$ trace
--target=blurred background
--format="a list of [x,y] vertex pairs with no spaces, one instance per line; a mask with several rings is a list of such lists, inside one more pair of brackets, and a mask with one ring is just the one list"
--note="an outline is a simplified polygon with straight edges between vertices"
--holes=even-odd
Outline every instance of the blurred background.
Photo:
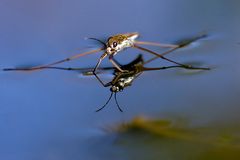
[[[131,86],[118,94],[118,100],[124,111],[123,113],[118,111],[115,102],[111,101],[107,107],[98,114],[94,111],[105,103],[110,93],[109,89],[102,87],[94,77],[84,77],[75,72],[51,70],[45,70],[33,72],[0,72],[0,159],[9,160],[18,160],[35,159],[48,160],[83,159],[87,160],[104,159],[150,159],[149,155],[157,155],[152,159],[181,159],[172,156],[175,152],[166,141],[162,149],[170,151],[161,155],[156,144],[152,146],[146,142],[130,141],[132,136],[123,138],[125,143],[116,143],[121,135],[116,132],[107,132],[105,128],[115,127],[123,123],[130,123],[134,117],[141,115],[158,119],[167,119],[171,121],[178,118],[188,119],[188,123],[195,127],[209,127],[214,130],[215,125],[238,126],[239,119],[240,89],[239,82],[240,52],[240,23],[239,19],[240,11],[240,1],[234,0],[171,0],[167,1],[163,0],[123,0],[117,1],[99,0],[43,0],[39,1],[27,0],[1,0],[0,5],[0,69],[4,68],[44,64],[65,58],[69,56],[99,47],[99,45],[89,40],[84,40],[85,37],[95,37],[103,40],[110,36],[118,33],[137,32],[141,34],[140,40],[167,43],[174,43],[185,38],[193,37],[202,32],[207,33],[207,37],[200,40],[167,56],[169,58],[184,63],[193,62],[200,66],[213,68],[209,71],[195,72],[180,69],[176,69],[143,73]],[[93,67],[96,63],[101,54],[97,53],[76,60],[59,65],[65,67]],[[116,59],[125,64],[134,59],[140,52],[132,48],[117,55]],[[159,59],[147,66],[165,66],[170,64]],[[109,74],[100,76],[106,81],[112,81]],[[160,53],[164,50],[157,47],[148,47]],[[105,60],[101,66],[111,66],[109,61]],[[143,58],[147,59],[152,56],[146,53]],[[185,150],[178,155],[190,153]],[[145,153],[146,157],[137,155]],[[161,145],[161,140],[156,142]],[[176,143],[173,139],[170,143]],[[137,146],[128,143],[139,144]],[[149,150],[143,150],[147,146]]]

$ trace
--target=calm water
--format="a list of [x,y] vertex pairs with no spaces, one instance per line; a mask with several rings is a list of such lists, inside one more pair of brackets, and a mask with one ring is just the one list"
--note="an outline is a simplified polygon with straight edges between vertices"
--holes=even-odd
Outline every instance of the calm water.
[[[118,94],[119,102],[124,110],[124,114],[118,111],[113,100],[102,112],[94,113],[97,108],[104,104],[110,93],[108,89],[101,86],[95,78],[81,76],[73,72],[47,70],[29,73],[11,72],[0,72],[0,159],[13,160],[39,159],[43,160],[98,159],[120,159],[129,157],[125,154],[124,147],[120,147],[114,143],[114,136],[103,131],[104,127],[127,121],[138,115],[146,115],[152,117],[189,117],[194,125],[204,125],[210,123],[231,123],[239,121],[240,88],[239,84],[240,78],[239,74],[240,60],[240,23],[239,19],[240,11],[240,2],[236,0],[208,0],[196,1],[191,0],[151,1],[146,0],[96,1],[81,1],[73,0],[69,1],[45,0],[40,1],[24,0],[0,0],[0,68],[44,64],[94,48],[96,44],[90,41],[86,41],[83,37],[105,38],[112,34],[130,32],[141,32],[141,40],[172,43],[184,38],[194,36],[201,32],[207,32],[209,36],[187,47],[167,56],[180,62],[193,62],[213,68],[212,70],[198,73],[178,69],[144,73],[134,82],[133,86]],[[67,67],[93,67],[101,54],[95,54],[61,65]],[[126,63],[135,58],[139,51],[131,49],[116,56],[121,63]],[[169,64],[161,60],[157,60],[149,66],[163,66]],[[102,65],[111,65],[106,59]],[[109,81],[109,76],[103,76],[104,80]],[[149,54],[144,54],[145,58],[149,58]],[[158,52],[163,51],[155,47]]]

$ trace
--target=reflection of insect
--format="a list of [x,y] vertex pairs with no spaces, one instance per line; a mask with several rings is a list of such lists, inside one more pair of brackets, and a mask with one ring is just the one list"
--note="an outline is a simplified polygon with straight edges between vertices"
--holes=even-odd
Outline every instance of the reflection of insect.
[[172,49],[168,51],[171,52],[177,49],[178,48],[185,46],[183,45],[163,44],[151,42],[137,41],[136,42],[136,38],[140,37],[138,33],[127,33],[125,34],[119,34],[109,37],[106,43],[99,40],[95,38],[88,38],[91,39],[96,40],[101,43],[102,43],[104,47],[94,50],[78,54],[59,61],[58,61],[45,65],[38,66],[27,69],[28,71],[35,70],[43,69],[47,67],[48,67],[68,61],[90,54],[102,51],[104,51],[104,52],[98,61],[96,65],[93,70],[93,73],[101,84],[104,85],[104,84],[100,79],[97,74],[97,70],[102,60],[108,56],[110,61],[113,65],[115,67],[121,72],[128,71],[123,69],[122,69],[117,62],[113,57],[119,52],[125,49],[130,47],[135,48],[139,50],[153,54],[156,57],[152,59],[161,58],[172,63],[179,65],[185,68],[192,68],[192,66],[179,63],[175,61],[171,60],[167,58],[162,55],[148,49],[144,48],[138,45],[147,45],[163,47],[168,48],[172,48]]
[[[109,98],[105,104],[100,108],[97,111],[97,112],[101,110],[108,104],[112,97],[112,96],[114,92],[114,98],[120,112],[121,111],[122,113],[122,110],[119,105],[116,96],[117,92],[123,91],[123,89],[129,86],[131,86],[133,81],[141,74],[145,71],[163,70],[164,69],[176,68],[180,67],[181,68],[185,68],[184,66],[180,65],[171,66],[163,67],[148,68],[144,67],[145,62],[144,61],[141,54],[137,57],[137,58],[128,64],[121,67],[122,70],[126,70],[128,72],[122,72],[116,69],[115,68],[114,75],[115,75],[111,82],[104,84],[103,83],[104,87],[108,87],[111,86],[110,88],[111,94]],[[186,68],[189,69],[194,69],[209,70],[209,68],[192,67],[190,68]],[[111,68],[107,68],[105,69],[109,69]]]

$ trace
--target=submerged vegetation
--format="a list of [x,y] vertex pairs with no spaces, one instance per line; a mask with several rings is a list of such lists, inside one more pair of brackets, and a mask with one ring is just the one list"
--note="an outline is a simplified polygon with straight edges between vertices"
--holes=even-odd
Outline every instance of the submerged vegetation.
[[131,121],[124,124],[120,124],[114,127],[109,130],[117,133],[117,137],[116,144],[122,147],[132,159],[185,159],[210,159],[216,159],[220,160],[225,159],[240,159],[240,128],[235,126],[212,125],[201,127],[194,127],[190,125],[187,121],[156,119],[150,119],[142,117],[136,117]]

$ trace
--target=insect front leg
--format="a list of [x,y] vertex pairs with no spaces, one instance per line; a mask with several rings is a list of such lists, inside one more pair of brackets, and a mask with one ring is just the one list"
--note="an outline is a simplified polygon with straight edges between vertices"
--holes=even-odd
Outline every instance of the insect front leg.
[[107,82],[107,84],[104,84],[104,83],[97,74],[97,72],[96,72],[99,67],[99,66],[104,58],[106,58],[107,55],[109,55],[105,52],[105,53],[101,55],[103,56],[101,56],[93,70],[93,73],[94,75],[97,79],[104,87],[108,87],[109,86]]
[[109,57],[109,60],[113,65],[115,67],[121,72],[126,72],[126,71],[121,69],[121,67],[120,67],[118,62],[113,58],[113,54],[112,53]]

